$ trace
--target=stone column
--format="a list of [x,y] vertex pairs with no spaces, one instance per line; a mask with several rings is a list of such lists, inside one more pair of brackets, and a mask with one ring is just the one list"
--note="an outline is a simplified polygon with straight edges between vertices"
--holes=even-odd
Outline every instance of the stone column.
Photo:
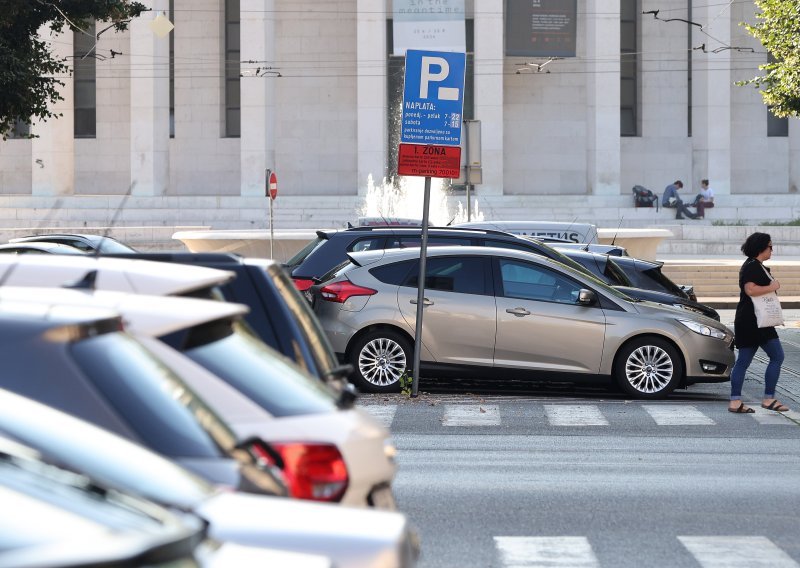
[[366,195],[369,175],[373,177],[375,184],[379,185],[386,175],[387,167],[388,112],[387,91],[387,70],[386,19],[385,3],[372,0],[357,0],[357,93],[357,149],[358,155],[357,172],[358,194],[362,196]]
[[496,0],[474,0],[474,118],[481,121],[481,138],[483,184],[475,187],[477,193],[485,195],[501,195],[503,191],[504,175],[503,143],[504,137],[504,92],[503,87],[504,45],[504,18],[502,12],[498,12]]
[[586,17],[587,101],[588,112],[587,117],[587,188],[589,193],[596,195],[620,195],[621,147],[620,132],[620,3],[613,0],[599,0],[590,4],[592,8]]
[[[707,177],[716,194],[731,194],[731,105],[733,84],[731,50],[725,50],[716,53],[693,52],[692,95],[692,145],[693,149],[692,174],[689,187],[699,187],[699,180]],[[707,30],[709,35],[700,33],[692,27],[692,45],[705,44],[707,52],[726,45],[731,45],[731,10],[720,11],[719,6],[698,6],[693,8],[692,19],[697,22],[712,22]]]
[[[248,72],[252,67],[253,73],[241,78],[241,196],[265,196],[265,172],[267,168],[277,172],[275,145],[275,88],[277,77],[272,73],[264,73],[264,68],[272,66],[275,60],[275,0],[240,0],[240,45],[242,61],[256,61],[260,63],[246,65]],[[262,76],[254,76],[260,66]]]
[[153,10],[133,19],[130,25],[131,77],[130,85],[131,157],[131,172],[132,194],[146,196],[165,195],[169,182],[169,36],[159,37],[149,25],[159,13],[168,16],[169,0],[150,0],[144,3]]
[[[74,194],[74,175],[75,171],[74,144],[74,101],[73,80],[70,71],[67,76],[59,77],[65,85],[57,89],[63,99],[50,106],[53,112],[62,116],[43,121],[35,121],[32,125],[31,132],[39,137],[32,140],[31,164],[32,170],[32,195],[67,195]],[[68,31],[51,38],[50,29],[44,26],[39,31],[40,39],[47,41],[55,58],[67,58],[71,69],[73,50],[73,31]]]

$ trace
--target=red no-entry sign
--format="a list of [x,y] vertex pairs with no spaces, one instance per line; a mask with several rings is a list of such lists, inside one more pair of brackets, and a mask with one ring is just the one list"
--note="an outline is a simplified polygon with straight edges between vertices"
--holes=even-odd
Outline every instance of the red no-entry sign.
[[277,176],[275,172],[271,172],[269,176],[268,185],[269,195],[272,200],[276,199],[278,191],[277,180]]

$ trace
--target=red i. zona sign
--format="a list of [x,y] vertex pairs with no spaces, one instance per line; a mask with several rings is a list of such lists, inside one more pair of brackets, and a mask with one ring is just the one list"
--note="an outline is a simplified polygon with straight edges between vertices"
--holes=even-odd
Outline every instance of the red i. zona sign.
[[446,178],[458,178],[460,173],[461,155],[461,147],[455,146],[421,145],[417,144],[399,144],[398,175]]

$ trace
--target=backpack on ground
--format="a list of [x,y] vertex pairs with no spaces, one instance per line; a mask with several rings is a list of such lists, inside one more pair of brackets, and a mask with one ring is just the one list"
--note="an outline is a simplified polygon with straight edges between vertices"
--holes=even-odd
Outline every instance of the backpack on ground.
[[658,211],[659,203],[658,196],[650,190],[640,185],[635,185],[632,189],[634,197],[634,207],[653,207],[655,206]]

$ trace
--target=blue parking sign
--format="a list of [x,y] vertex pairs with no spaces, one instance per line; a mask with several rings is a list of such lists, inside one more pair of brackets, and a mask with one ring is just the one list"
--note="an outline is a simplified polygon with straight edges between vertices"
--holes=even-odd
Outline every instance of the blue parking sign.
[[402,115],[401,142],[405,143],[456,146],[460,146],[466,59],[466,53],[407,50],[406,55],[405,80]]

